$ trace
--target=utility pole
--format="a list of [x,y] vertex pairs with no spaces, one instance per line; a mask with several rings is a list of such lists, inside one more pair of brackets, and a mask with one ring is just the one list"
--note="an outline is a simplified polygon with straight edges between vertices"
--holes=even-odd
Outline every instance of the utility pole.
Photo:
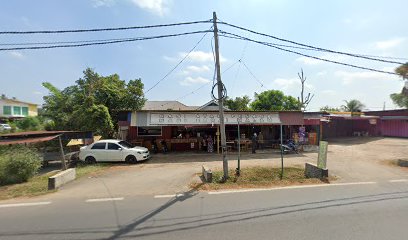
[[223,181],[226,181],[228,178],[228,162],[226,156],[226,136],[225,132],[224,113],[223,100],[224,102],[223,95],[223,85],[221,79],[220,61],[219,54],[218,32],[216,12],[213,12],[213,26],[214,34],[215,50],[216,66],[217,78],[218,94],[219,114],[220,124],[221,144],[223,164],[223,171],[224,175],[223,177]]

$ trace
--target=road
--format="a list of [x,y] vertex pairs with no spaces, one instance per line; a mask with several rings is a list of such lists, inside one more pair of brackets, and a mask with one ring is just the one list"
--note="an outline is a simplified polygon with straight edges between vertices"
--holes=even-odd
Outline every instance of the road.
[[109,198],[85,199],[78,195],[72,195],[63,199],[44,196],[39,198],[14,201],[0,204],[0,239],[167,239],[286,239],[403,239],[407,238],[406,228],[408,221],[408,180],[395,179],[387,181],[348,183],[314,186],[301,186],[288,188],[256,190],[232,192],[196,192],[192,191],[177,195],[147,195],[113,196]]

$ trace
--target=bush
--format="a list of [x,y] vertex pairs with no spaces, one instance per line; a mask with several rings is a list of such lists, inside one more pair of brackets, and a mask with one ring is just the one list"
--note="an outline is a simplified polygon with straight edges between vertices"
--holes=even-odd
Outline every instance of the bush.
[[24,146],[18,146],[16,147],[10,147],[5,149],[1,149],[0,156],[0,185],[12,184],[17,183],[25,182],[35,175],[41,166],[41,159],[35,150],[29,148]]

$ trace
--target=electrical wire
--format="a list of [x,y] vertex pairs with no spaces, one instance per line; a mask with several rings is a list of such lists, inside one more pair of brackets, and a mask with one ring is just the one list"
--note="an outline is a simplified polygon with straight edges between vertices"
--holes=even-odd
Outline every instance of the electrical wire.
[[207,34],[207,33],[211,31],[212,30],[206,30],[208,31],[201,31],[206,33],[201,37],[201,38],[180,61],[164,76],[145,92],[145,94],[146,94],[154,88],[160,83],[164,80],[175,70],[176,70],[179,65],[191,54],[201,42]]
[[366,59],[369,60],[382,62],[387,63],[399,64],[400,65],[405,64],[401,62],[391,61],[390,61],[377,58],[369,57],[367,55],[359,54],[355,54],[346,52],[342,52],[323,48],[313,46],[301,43],[296,42],[294,41],[281,38],[267,34],[259,32],[235,25],[224,22],[217,22],[221,24],[222,24],[238,29],[249,32],[255,34],[271,38],[277,40],[290,43],[293,44],[304,47],[311,48],[315,49],[319,51],[328,52],[332,53],[337,54],[345,55],[353,57]]
[[245,63],[245,61],[244,63],[241,59],[240,61],[243,65],[253,78],[254,79],[260,84],[260,86],[268,90],[264,85],[263,82],[258,79],[252,72]]
[[[201,90],[201,89],[206,86],[211,82],[207,82],[191,92],[184,95],[175,99],[174,101],[178,101],[183,99],[190,95],[197,93],[197,91]],[[222,75],[226,72],[230,70],[233,66],[235,66],[238,61],[235,62],[226,68],[221,74]],[[166,103],[161,105],[162,106],[168,105],[170,103]]]
[[240,36],[239,35],[226,32],[222,31],[219,35],[228,38],[243,40],[250,41],[256,43],[274,48],[279,50],[288,52],[302,56],[309,58],[310,58],[323,61],[341,65],[370,71],[383,73],[393,75],[399,75],[393,72],[385,71],[372,68],[355,65],[327,59],[322,58],[309,55],[283,48],[275,46],[273,43],[259,41]]
[[212,21],[210,20],[201,20],[203,21],[182,22],[178,23],[162,24],[157,25],[137,26],[124,27],[108,28],[104,28],[82,29],[60,30],[47,30],[25,31],[1,31],[0,34],[4,35],[9,34],[51,34],[72,33],[94,32],[107,31],[120,31],[125,30],[144,29],[155,28],[166,27],[177,26],[186,25],[190,25],[202,23],[209,23]]
[[33,50],[44,49],[61,48],[82,47],[86,46],[101,45],[113,44],[118,43],[129,42],[140,41],[156,39],[174,37],[189,35],[204,33],[207,33],[211,31],[209,30],[204,30],[206,31],[183,32],[184,33],[171,34],[154,36],[146,37],[141,37],[128,39],[105,41],[88,43],[76,44],[55,45],[47,46],[40,46],[22,47],[4,48],[0,48],[0,51],[24,50]]

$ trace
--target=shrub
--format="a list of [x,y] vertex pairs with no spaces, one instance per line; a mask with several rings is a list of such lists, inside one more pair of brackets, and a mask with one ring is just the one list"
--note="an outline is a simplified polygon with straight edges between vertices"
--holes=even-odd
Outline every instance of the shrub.
[[25,182],[35,175],[41,166],[41,159],[35,150],[29,148],[24,146],[15,146],[4,149],[1,149],[0,156],[0,185],[12,184],[17,183]]

